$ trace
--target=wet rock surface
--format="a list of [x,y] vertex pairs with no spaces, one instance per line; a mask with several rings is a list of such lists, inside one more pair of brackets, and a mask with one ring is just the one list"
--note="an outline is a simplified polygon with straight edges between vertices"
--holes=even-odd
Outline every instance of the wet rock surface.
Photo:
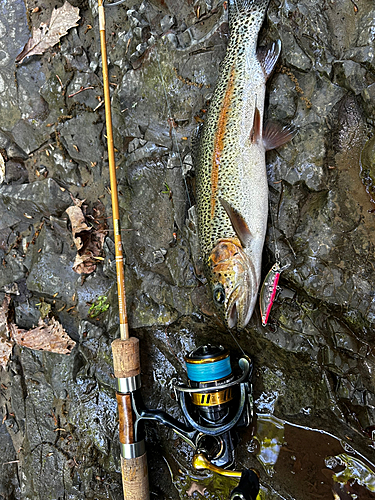
[[[315,470],[322,483],[334,473],[308,454],[316,441],[310,429],[321,429],[341,440],[343,449],[333,440],[321,444],[317,456],[340,455],[343,465],[349,445],[365,461],[373,456],[375,416],[375,316],[374,123],[375,69],[374,54],[375,10],[371,0],[333,2],[289,0],[272,2],[260,37],[261,45],[281,38],[283,49],[278,67],[268,85],[267,118],[293,126],[299,131],[289,145],[268,154],[270,214],[263,264],[264,276],[275,261],[275,252],[279,250],[281,265],[290,264],[279,280],[281,289],[267,327],[263,328],[257,311],[246,330],[234,334],[239,345],[254,359],[254,397],[258,420],[255,443],[251,429],[243,433],[237,452],[237,468],[253,467],[260,471],[264,498],[308,498],[306,492],[316,491],[320,498],[332,498],[332,488],[309,484]],[[122,499],[115,391],[110,343],[118,334],[118,326],[113,231],[105,238],[104,255],[95,272],[84,277],[71,270],[76,255],[66,209],[73,204],[72,197],[84,200],[89,215],[99,198],[111,218],[97,5],[94,0],[71,0],[80,10],[80,24],[42,56],[32,56],[19,66],[13,62],[30,36],[30,29],[48,21],[53,8],[63,1],[15,0],[0,4],[0,152],[5,160],[5,176],[0,188],[0,303],[10,293],[15,321],[20,328],[31,328],[38,323],[44,302],[77,344],[70,357],[16,346],[7,369],[0,372],[2,420],[0,427],[0,497],[7,499]],[[227,346],[238,359],[239,348],[214,315],[211,298],[201,277],[191,207],[194,203],[194,171],[191,166],[190,136],[204,117],[227,45],[227,12],[221,2],[134,1],[106,10],[108,50],[122,232],[126,263],[126,283],[131,334],[141,339],[142,392],[147,407],[162,409],[182,420],[181,410],[171,396],[173,379],[186,380],[183,356],[195,347],[210,342]],[[233,483],[195,472],[191,466],[192,450],[169,430],[151,423],[146,429],[152,499],[227,498]],[[267,437],[280,444],[280,463],[270,467],[259,450]],[[110,308],[90,318],[90,307],[101,296],[107,297]],[[369,488],[362,484],[359,498],[373,498]],[[310,466],[310,477],[299,471]]]

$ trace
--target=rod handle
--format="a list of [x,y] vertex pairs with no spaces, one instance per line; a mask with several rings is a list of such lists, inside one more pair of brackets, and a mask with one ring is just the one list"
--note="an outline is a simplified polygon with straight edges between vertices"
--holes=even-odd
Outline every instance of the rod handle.
[[125,459],[121,456],[121,464],[124,496],[124,500],[149,500],[149,482],[148,477],[147,454],[145,453],[139,457],[130,459]]
[[[147,454],[145,453],[137,457],[127,458],[121,457],[121,466],[124,500],[149,500],[149,489],[147,459]],[[116,339],[112,343],[113,362],[115,377],[121,379],[138,376],[141,370],[140,365],[139,344],[139,340],[133,336],[127,339]],[[126,446],[133,445],[136,438],[134,434],[134,415],[131,405],[131,393],[117,393],[117,399],[119,412],[120,434],[120,443]]]
[[114,373],[116,378],[136,377],[140,372],[139,340],[135,337],[131,337],[126,340],[118,338],[112,342],[113,363],[114,369]]

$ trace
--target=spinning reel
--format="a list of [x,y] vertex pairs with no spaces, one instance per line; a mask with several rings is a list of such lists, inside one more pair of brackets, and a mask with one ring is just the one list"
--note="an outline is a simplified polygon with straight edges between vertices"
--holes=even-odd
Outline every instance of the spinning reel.
[[[185,357],[188,379],[187,385],[177,384],[173,386],[186,422],[182,423],[164,411],[145,408],[140,393],[140,381],[133,385],[133,390],[129,391],[131,396],[133,417],[132,418],[135,442],[143,442],[142,420],[155,420],[169,427],[194,449],[193,467],[198,470],[209,469],[220,474],[228,476],[241,477],[241,473],[227,469],[234,463],[235,448],[237,444],[237,430],[248,426],[252,420],[251,387],[250,379],[253,367],[251,360],[245,356],[241,358],[238,363],[242,373],[236,380],[232,372],[229,351],[223,347],[208,344],[195,349]],[[231,498],[255,500],[256,496],[247,496],[250,483],[258,490],[259,480],[253,471],[247,471],[242,476],[239,486],[234,491]],[[128,446],[122,446],[123,458],[132,458]],[[243,485],[245,481],[245,491]]]
[[205,345],[194,350],[185,357],[188,379],[188,385],[175,385],[175,390],[184,416],[189,425],[196,430],[194,444],[197,452],[203,452],[207,458],[215,466],[225,468],[231,466],[234,461],[234,452],[237,441],[234,430],[249,426],[252,414],[250,399],[251,392],[249,384],[252,368],[251,361],[247,358],[241,358],[239,364],[242,370],[242,375],[239,379],[235,380],[232,372],[229,351],[220,346]]

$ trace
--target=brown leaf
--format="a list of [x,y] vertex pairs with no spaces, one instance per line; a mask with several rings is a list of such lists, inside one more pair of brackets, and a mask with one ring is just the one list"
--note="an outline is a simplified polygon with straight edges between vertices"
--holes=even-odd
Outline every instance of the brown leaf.
[[46,325],[42,319],[39,320],[38,327],[30,330],[24,330],[20,329],[15,325],[11,325],[11,334],[16,343],[22,346],[37,350],[42,350],[62,354],[70,354],[75,344],[58,321],[53,318]]
[[0,365],[4,370],[6,367],[8,362],[11,355],[14,344],[15,343],[7,340],[6,340],[0,336]]
[[87,225],[85,216],[81,208],[82,204],[81,200],[72,198],[75,205],[70,207],[66,210],[72,226],[72,234],[75,245],[77,249],[77,253],[73,267],[74,271],[80,274],[89,274],[95,271],[97,264],[98,258],[102,258],[104,241],[107,235],[107,225],[104,215],[105,211],[105,207],[100,203],[94,206],[93,210],[97,218],[104,219],[100,223],[91,216],[91,217],[97,224],[96,229]]
[[93,258],[92,254],[82,255],[81,256],[78,252],[77,254],[72,268],[76,273],[81,274],[89,274],[95,271],[96,267],[96,263]]
[[0,185],[4,182],[5,178],[6,169],[5,168],[5,161],[3,156],[0,152]]
[[72,231],[73,239],[78,251],[82,248],[83,244],[81,237],[76,235],[84,231],[91,231],[91,228],[86,224],[84,215],[80,207],[76,205],[67,208],[66,211],[69,217],[72,227]]
[[10,295],[6,295],[0,308],[0,367],[5,369],[11,355],[14,344],[9,338],[10,330],[8,325],[9,307],[11,300]]
[[52,13],[49,26],[42,22],[39,28],[33,28],[32,36],[28,41],[21,52],[16,58],[16,62],[20,64],[26,57],[39,54],[43,54],[47,49],[58,43],[61,37],[67,34],[68,30],[73,27],[78,26],[77,22],[80,18],[79,13],[79,7],[75,8],[66,0],[64,4],[61,8],[55,8]]
[[60,323],[53,318],[46,324],[40,318],[38,327],[30,330],[24,330],[19,328],[9,320],[9,308],[11,300],[10,295],[6,295],[0,309],[0,367],[6,368],[8,362],[12,352],[13,347],[16,343],[22,346],[37,350],[43,350],[63,354],[69,354],[76,343],[70,338]]
[[73,197],[73,196],[70,192],[70,196],[74,204],[75,205],[79,207],[79,208],[82,207],[83,203],[87,200],[81,200],[78,198]]
[[10,295],[6,294],[5,295],[2,305],[0,309],[0,335],[3,334],[7,335],[8,333],[8,323],[9,307],[11,300],[11,299]]

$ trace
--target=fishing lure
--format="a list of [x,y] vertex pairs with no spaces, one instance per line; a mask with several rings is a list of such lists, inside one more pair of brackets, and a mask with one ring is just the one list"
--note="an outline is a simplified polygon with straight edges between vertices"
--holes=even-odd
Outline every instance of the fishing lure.
[[279,262],[277,261],[272,267],[266,276],[261,288],[260,293],[260,308],[262,323],[263,327],[267,325],[271,309],[275,300],[276,294],[278,290],[278,284],[281,272],[285,270],[288,266],[288,265],[281,267]]

